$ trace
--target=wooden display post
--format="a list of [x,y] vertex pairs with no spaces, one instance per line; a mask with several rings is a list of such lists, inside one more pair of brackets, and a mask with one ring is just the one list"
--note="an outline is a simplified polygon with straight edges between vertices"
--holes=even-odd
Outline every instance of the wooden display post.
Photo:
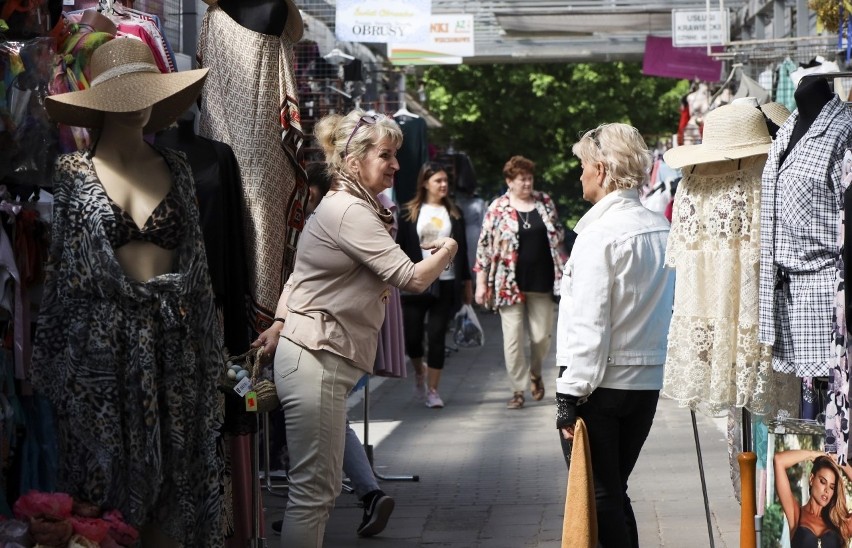
[[756,531],[755,526],[756,504],[755,475],[756,477],[756,454],[753,452],[741,452],[737,458],[740,468],[741,490],[741,511],[740,548],[756,548]]

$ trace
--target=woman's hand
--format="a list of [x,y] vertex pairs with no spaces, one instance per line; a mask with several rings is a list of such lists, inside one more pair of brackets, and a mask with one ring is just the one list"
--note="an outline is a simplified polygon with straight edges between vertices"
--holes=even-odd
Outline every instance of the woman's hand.
[[447,237],[438,238],[429,243],[423,244],[420,247],[425,250],[431,250],[432,254],[439,252],[442,248],[447,250],[449,252],[451,260],[455,255],[458,249],[458,244],[453,238]]
[[485,283],[481,284],[477,284],[475,294],[475,302],[481,306],[484,306],[489,297],[490,290]]
[[266,330],[260,334],[256,340],[251,343],[251,348],[263,347],[258,357],[262,366],[271,362],[274,357],[280,337],[280,332],[283,327],[281,323],[276,321]]

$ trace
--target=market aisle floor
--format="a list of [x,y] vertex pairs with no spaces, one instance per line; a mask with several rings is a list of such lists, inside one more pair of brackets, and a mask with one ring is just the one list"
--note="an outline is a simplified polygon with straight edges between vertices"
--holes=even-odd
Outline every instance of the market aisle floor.
[[[396,508],[386,529],[380,536],[362,539],[354,533],[363,513],[354,494],[340,494],[326,531],[326,548],[372,547],[405,548],[413,547],[486,548],[560,547],[567,472],[561,456],[555,425],[553,349],[545,368],[547,394],[542,402],[532,402],[528,395],[525,409],[509,410],[504,406],[511,396],[503,363],[499,316],[480,313],[487,340],[483,347],[459,350],[448,357],[439,391],[447,406],[442,409],[430,409],[412,399],[413,379],[375,379],[371,382],[369,437],[376,471],[384,476],[417,474],[420,481],[380,481],[381,488],[396,499]],[[640,530],[640,543],[643,548],[661,546],[680,548],[710,546],[690,413],[669,400],[661,400],[652,430],[628,487]],[[740,508],[732,487],[726,442],[717,420],[697,415],[715,546],[732,548],[739,545]],[[267,545],[277,548],[279,537],[270,528],[271,521],[282,517],[285,499],[265,493]],[[363,403],[356,403],[349,412],[353,424],[363,420]]]

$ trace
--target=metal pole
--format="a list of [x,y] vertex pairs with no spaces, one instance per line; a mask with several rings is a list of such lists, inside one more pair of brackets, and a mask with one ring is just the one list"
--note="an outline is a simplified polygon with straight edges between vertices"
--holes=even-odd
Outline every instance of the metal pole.
[[369,376],[364,386],[364,398],[363,402],[364,410],[364,435],[363,444],[369,462],[377,479],[385,481],[408,481],[419,482],[419,475],[383,475],[375,471],[373,448],[369,443],[369,390],[370,380]]
[[702,457],[696,419],[695,411],[690,409],[695,443],[701,484],[704,503],[710,546],[711,548],[715,548],[708,498]]
[[[261,515],[262,509],[261,498],[258,475],[259,473],[259,440],[257,432],[251,434],[251,462],[252,472],[251,476],[252,488],[253,527],[252,536],[249,540],[249,548],[262,548],[266,545],[261,528]],[[260,420],[257,413],[255,413],[256,426],[259,430],[260,424]]]

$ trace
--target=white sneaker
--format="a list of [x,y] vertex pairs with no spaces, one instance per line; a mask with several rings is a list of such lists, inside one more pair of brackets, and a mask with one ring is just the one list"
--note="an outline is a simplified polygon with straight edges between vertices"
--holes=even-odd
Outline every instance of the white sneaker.
[[416,375],[416,381],[414,389],[414,396],[417,401],[426,401],[426,392],[425,375]]
[[426,399],[425,403],[426,407],[431,408],[444,408],[444,403],[435,389],[429,389],[426,395]]

